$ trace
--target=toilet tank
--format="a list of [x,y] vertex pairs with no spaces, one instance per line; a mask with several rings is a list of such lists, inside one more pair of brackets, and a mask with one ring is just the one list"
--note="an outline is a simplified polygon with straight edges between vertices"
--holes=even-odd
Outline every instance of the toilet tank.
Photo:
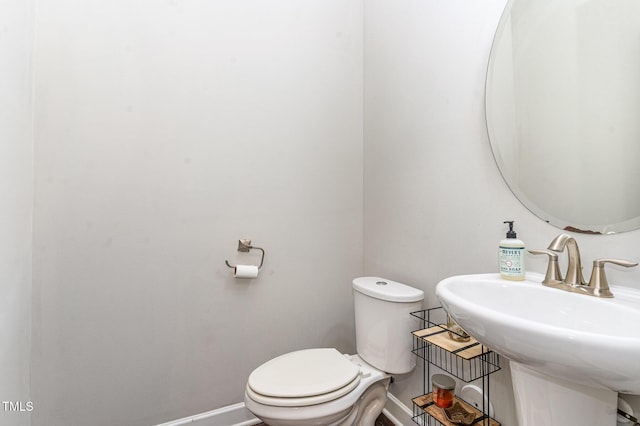
[[424,291],[393,281],[377,277],[361,277],[353,280],[356,342],[357,351],[361,358],[373,366],[387,373],[396,374],[408,373],[415,367],[416,357],[412,352],[412,340],[411,331],[418,329],[418,320],[409,314],[421,309],[424,296]]

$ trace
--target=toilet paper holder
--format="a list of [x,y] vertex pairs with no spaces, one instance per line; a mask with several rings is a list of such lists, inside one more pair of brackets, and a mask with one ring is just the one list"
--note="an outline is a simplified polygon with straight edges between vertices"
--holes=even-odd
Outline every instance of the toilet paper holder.
[[[242,252],[248,252],[253,249],[258,250],[262,252],[260,263],[258,269],[262,267],[264,261],[265,253],[264,248],[256,247],[251,245],[251,240],[247,239],[239,239],[237,251]],[[237,266],[231,265],[226,259],[225,261],[226,265],[230,268],[235,269]]]

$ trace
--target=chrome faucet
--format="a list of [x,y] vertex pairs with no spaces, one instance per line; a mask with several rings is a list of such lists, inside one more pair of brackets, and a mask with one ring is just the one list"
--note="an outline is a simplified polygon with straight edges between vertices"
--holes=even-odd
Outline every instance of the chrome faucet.
[[[604,270],[605,263],[612,263],[626,267],[638,266],[638,262],[633,262],[616,259],[598,259],[593,262],[593,269],[589,283],[587,285],[583,276],[579,249],[576,240],[571,236],[567,234],[560,234],[551,242],[547,250],[528,250],[533,254],[544,254],[549,256],[549,264],[545,278],[542,282],[543,285],[571,292],[589,295],[594,297],[611,298],[614,294],[610,291]],[[562,252],[567,247],[568,257],[568,264],[566,276],[563,280],[558,267],[558,252]]]

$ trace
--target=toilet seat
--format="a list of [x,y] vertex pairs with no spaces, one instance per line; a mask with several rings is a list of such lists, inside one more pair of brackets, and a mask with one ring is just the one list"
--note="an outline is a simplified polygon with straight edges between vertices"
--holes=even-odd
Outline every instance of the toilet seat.
[[344,355],[332,348],[322,348],[297,351],[285,354],[271,360],[257,368],[249,377],[247,388],[247,393],[254,401],[267,405],[287,407],[297,407],[318,404],[338,399],[354,390],[360,382],[360,368]]

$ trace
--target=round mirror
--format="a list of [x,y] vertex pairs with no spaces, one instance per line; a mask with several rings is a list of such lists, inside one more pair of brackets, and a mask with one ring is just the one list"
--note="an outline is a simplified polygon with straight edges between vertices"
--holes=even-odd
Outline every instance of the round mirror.
[[509,0],[496,32],[489,63],[486,87],[486,115],[489,137],[496,162],[508,186],[523,204],[540,218],[559,228],[579,232],[610,234],[640,228],[640,0]]

